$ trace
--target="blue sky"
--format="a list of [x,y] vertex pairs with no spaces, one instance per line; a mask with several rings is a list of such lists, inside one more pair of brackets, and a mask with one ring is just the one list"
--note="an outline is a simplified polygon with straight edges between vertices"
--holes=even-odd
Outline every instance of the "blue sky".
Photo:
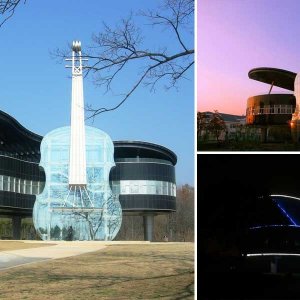
[[[113,25],[122,17],[128,16],[131,10],[136,11],[155,7],[160,1],[138,1],[134,0],[120,1],[87,1],[79,0],[73,1],[63,0],[47,1],[27,0],[26,4],[18,7],[15,14],[0,30],[0,64],[1,68],[0,79],[1,84],[0,93],[0,109],[10,114],[28,129],[41,135],[61,126],[69,125],[70,119],[70,111],[71,89],[70,71],[51,57],[50,52],[57,48],[65,49],[68,43],[75,39],[81,40],[83,48],[91,45],[91,37],[93,33],[101,32],[103,22]],[[177,183],[194,185],[194,90],[193,69],[187,74],[189,79],[181,81],[179,90],[159,88],[153,94],[146,88],[141,88],[122,106],[116,111],[102,114],[96,118],[93,124],[87,123],[107,132],[113,140],[140,140],[159,144],[169,148],[178,155],[178,163],[176,169]],[[104,94],[104,90],[96,87],[92,82],[92,78],[86,78],[84,82],[85,103],[96,107],[111,106],[117,102],[117,98],[110,94]],[[137,21],[146,28],[147,38],[144,43],[150,47],[158,47],[166,43],[175,47],[173,42],[174,38],[167,32],[158,32],[146,24],[145,20],[138,17]],[[137,68],[129,68],[114,87],[116,93],[124,92],[138,70]],[[191,47],[194,39],[192,35],[186,35],[186,39]]]

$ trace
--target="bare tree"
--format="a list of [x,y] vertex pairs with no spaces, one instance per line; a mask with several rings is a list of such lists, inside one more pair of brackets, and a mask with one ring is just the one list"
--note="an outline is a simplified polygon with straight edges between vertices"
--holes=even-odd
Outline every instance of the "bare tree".
[[[91,240],[95,240],[97,234],[100,228],[102,230],[105,225],[108,229],[108,236],[110,237],[114,234],[115,230],[118,230],[121,224],[121,221],[119,217],[120,211],[120,207],[118,203],[116,203],[117,199],[116,200],[112,194],[110,197],[103,202],[101,208],[103,210],[98,213],[94,213],[93,210],[91,212],[77,211],[72,212],[76,216],[85,220],[88,226],[90,238]],[[104,216],[104,210],[109,211],[109,216]]]
[[20,1],[22,0],[0,0],[0,13],[3,17],[2,21],[1,19],[0,22],[0,27],[9,19],[12,17],[15,12],[17,6],[21,3],[25,4],[26,2],[26,0]]
[[202,138],[203,135],[205,139],[206,134],[208,130],[208,124],[210,119],[209,115],[205,112],[197,112],[197,137],[198,139]]
[[[156,216],[154,222],[154,231],[153,233],[154,241],[163,241],[163,237],[167,236],[169,241],[192,242],[194,241],[194,188],[186,184],[185,185],[177,187],[176,206],[176,212]],[[118,240],[144,240],[143,221],[143,217],[139,215],[131,216],[133,215],[125,215],[122,220],[122,224],[119,232],[116,238]]]
[[218,142],[219,140],[219,138],[222,132],[226,132],[226,126],[225,122],[217,110],[215,110],[207,126],[207,128],[215,137]]
[[169,241],[194,241],[194,188],[186,184],[177,188],[176,205],[176,212],[169,214],[167,222],[167,234],[169,238]]
[[[123,93],[119,97],[118,104],[110,108],[101,107],[97,108],[88,107],[87,109],[91,114],[90,118],[94,117],[99,114],[117,109],[142,85],[149,87],[152,92],[154,91],[158,82],[163,82],[165,88],[178,87],[178,82],[185,77],[186,73],[194,64],[194,45],[188,45],[186,35],[193,35],[194,5],[194,0],[162,0],[162,5],[155,10],[141,11],[137,14],[131,13],[129,17],[123,19],[114,28],[104,23],[103,26],[103,31],[92,36],[92,46],[84,54],[89,60],[89,67],[86,67],[86,76],[92,74],[96,85],[100,86],[105,88],[105,92],[113,92],[113,83],[118,81],[123,74],[124,77],[126,68],[140,62],[140,69],[136,72],[136,76],[131,86]],[[149,41],[143,34],[141,29],[135,22],[135,17],[143,17],[148,24],[156,29],[161,30],[166,37],[175,36],[171,45],[160,45],[158,49],[151,49],[144,45],[146,40]],[[68,56],[68,51],[63,51],[58,49],[52,53],[54,57],[64,58]]]

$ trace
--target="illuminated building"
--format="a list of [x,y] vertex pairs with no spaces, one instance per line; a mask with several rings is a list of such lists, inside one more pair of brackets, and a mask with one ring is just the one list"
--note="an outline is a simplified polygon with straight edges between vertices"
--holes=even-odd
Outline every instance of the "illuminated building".
[[246,124],[259,128],[262,132],[262,140],[265,141],[282,141],[280,142],[291,140],[291,133],[290,122],[296,106],[296,100],[293,93],[280,93],[273,94],[271,93],[273,86],[276,86],[290,91],[294,91],[294,82],[296,77],[296,73],[280,69],[268,68],[262,67],[264,68],[257,68],[250,70],[248,74],[249,78],[265,83],[270,84],[270,88],[267,94],[253,96],[248,99],[246,113]]
[[286,256],[289,255],[300,256],[300,198],[284,195],[271,195],[272,201],[277,208],[281,215],[276,224],[263,224],[254,226],[249,228],[247,236],[245,237],[246,243],[245,254],[248,256],[267,256],[282,255]]

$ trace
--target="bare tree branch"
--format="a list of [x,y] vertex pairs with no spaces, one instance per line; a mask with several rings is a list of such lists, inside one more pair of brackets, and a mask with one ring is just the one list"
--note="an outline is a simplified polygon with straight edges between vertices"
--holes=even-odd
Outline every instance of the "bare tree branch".
[[[176,82],[183,74],[186,71],[192,66],[194,62],[192,62],[187,66],[183,68],[180,72],[173,71],[168,73],[165,67],[159,72],[158,67],[166,63],[167,62],[176,59],[172,57],[166,57],[165,60],[157,62],[157,63],[148,67],[141,76],[138,80],[129,91],[123,98],[121,102],[115,106],[111,108],[106,108],[102,107],[97,109],[87,108],[87,110],[93,114],[86,119],[90,119],[93,118],[97,115],[104,112],[112,111],[120,107],[132,94],[139,86],[146,77],[151,73],[150,77],[155,79],[153,82],[144,84],[148,85],[152,85],[151,90],[153,90],[154,86],[162,77],[167,76],[173,76],[173,86]],[[113,73],[112,77],[105,79],[107,80],[106,84],[109,89],[111,82],[114,78],[118,70]],[[176,54],[175,56],[179,57],[187,54],[185,53]],[[190,51],[192,50],[187,50]]]
[[[163,30],[162,35],[170,38],[170,32],[174,37],[174,43],[165,45],[160,45],[160,49],[150,49],[145,44],[150,42],[142,33],[142,29],[135,24],[133,12],[128,18],[122,20],[114,27],[104,24],[101,32],[92,36],[92,45],[84,55],[89,61],[90,66],[85,68],[85,76],[92,76],[96,85],[105,89],[105,93],[109,92],[113,92],[113,84],[116,84],[125,75],[127,67],[134,67],[138,70],[132,76],[132,84],[125,93],[118,94],[120,98],[117,104],[109,108],[103,107],[97,108],[87,107],[87,111],[91,113],[88,119],[93,118],[101,113],[115,110],[121,106],[140,86],[148,87],[152,93],[159,82],[163,83],[166,89],[177,87],[178,83],[181,79],[185,79],[185,74],[194,65],[194,47],[193,42],[187,36],[186,28],[189,26],[193,28],[194,0],[162,0],[162,5],[156,10],[151,10],[139,12],[138,16],[146,19],[154,28]],[[54,56],[60,58],[64,58],[67,56],[65,51],[56,50]],[[192,45],[187,45],[189,41]]]
[[[4,23],[14,15],[16,7],[20,4],[21,0],[0,0],[0,14],[4,17],[3,21],[0,21],[0,27],[2,27]],[[26,2],[26,0],[24,0],[23,3],[24,5]],[[6,17],[4,16],[7,15]]]
[[164,4],[161,8],[163,10],[168,10],[172,13],[167,16],[162,15],[159,13],[151,11],[140,13],[150,19],[153,25],[163,25],[172,29],[173,29],[178,41],[185,51],[188,50],[183,41],[181,37],[180,29],[183,27],[186,22],[188,23],[192,20],[188,20],[192,15],[194,11],[194,0],[166,0]]

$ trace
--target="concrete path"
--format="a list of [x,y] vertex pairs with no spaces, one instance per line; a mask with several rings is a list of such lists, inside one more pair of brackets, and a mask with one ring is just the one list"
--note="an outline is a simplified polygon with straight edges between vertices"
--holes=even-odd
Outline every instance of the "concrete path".
[[[49,246],[45,246],[37,248],[21,249],[17,250],[13,250],[0,252],[0,270],[16,267],[22,265],[51,259],[55,259],[68,257],[82,254],[99,250],[104,248],[108,245],[103,242],[74,241],[74,242],[45,242],[49,243]],[[39,243],[36,241],[32,243]],[[30,243],[30,241],[27,242]],[[44,244],[46,243],[42,242]]]

